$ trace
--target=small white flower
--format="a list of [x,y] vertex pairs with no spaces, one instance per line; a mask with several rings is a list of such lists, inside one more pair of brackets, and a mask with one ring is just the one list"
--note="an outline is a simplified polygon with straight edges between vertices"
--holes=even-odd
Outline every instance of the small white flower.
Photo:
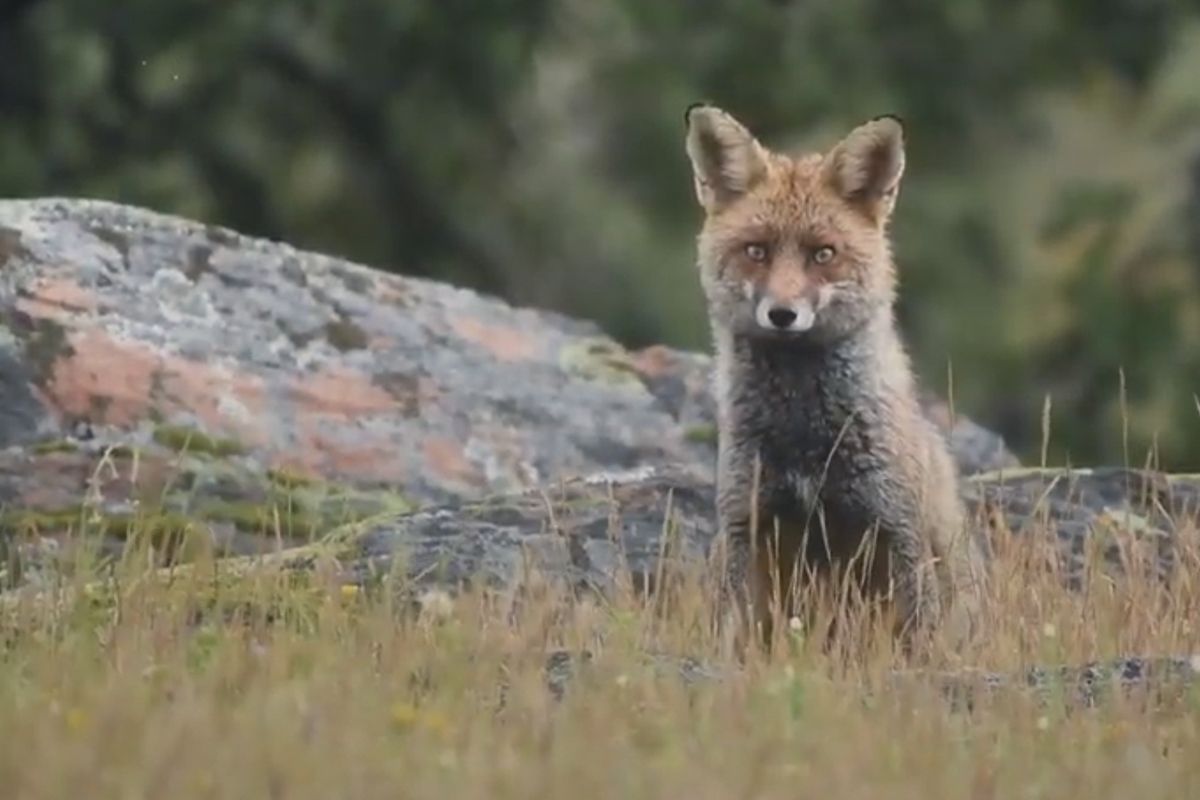
[[789,620],[788,625],[789,629],[794,633],[800,633],[803,629],[803,624],[800,618],[796,616],[792,616]]
[[1052,623],[1046,623],[1043,625],[1042,632],[1044,637],[1050,639],[1056,638],[1057,634],[1056,626]]
[[1049,719],[1045,716],[1042,716],[1037,719],[1036,725],[1037,729],[1041,731],[1045,731],[1049,729],[1050,725]]
[[432,589],[423,593],[419,599],[421,614],[427,621],[444,621],[453,615],[454,609],[454,600],[446,591],[439,589]]

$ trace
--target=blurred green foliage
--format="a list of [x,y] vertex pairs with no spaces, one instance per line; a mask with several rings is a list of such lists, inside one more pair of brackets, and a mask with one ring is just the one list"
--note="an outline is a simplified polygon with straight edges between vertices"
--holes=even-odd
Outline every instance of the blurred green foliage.
[[183,0],[10,0],[0,3],[0,184],[8,195],[83,194],[150,206],[408,273],[432,276],[593,319],[626,342],[707,347],[707,331],[691,258],[699,217],[682,148],[682,111],[694,99],[710,99],[736,113],[772,147],[826,147],[853,124],[885,111],[903,115],[909,135],[908,171],[894,228],[903,280],[901,318],[926,385],[945,394],[952,373],[955,406],[1005,433],[1028,461],[1039,461],[1047,406],[1051,461],[1142,463],[1155,445],[1165,467],[1200,469],[1200,10],[1181,0],[701,0],[680,4],[631,0],[357,0],[353,3]]

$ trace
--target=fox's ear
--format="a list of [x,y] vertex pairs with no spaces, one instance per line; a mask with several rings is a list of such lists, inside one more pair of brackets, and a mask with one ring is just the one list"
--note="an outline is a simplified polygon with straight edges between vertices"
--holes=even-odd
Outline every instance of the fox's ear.
[[889,218],[894,207],[905,165],[904,140],[902,123],[896,116],[884,116],[872,120],[856,128],[829,153],[826,160],[827,175],[834,189],[846,200],[859,206],[877,222],[882,223]]
[[686,149],[692,164],[695,189],[699,203],[709,213],[717,211],[750,189],[765,176],[767,168],[767,152],[745,127],[725,111],[707,104],[696,104],[688,108],[685,117],[687,125]]

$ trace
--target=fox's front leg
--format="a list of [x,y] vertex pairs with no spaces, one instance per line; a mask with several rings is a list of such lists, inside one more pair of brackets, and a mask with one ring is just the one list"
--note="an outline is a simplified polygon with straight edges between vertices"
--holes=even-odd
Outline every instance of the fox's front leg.
[[730,529],[723,526],[718,534],[722,548],[720,570],[717,576],[718,586],[715,606],[718,628],[722,638],[729,637],[728,643],[739,656],[744,653],[749,639],[748,633],[753,627],[753,615],[750,605],[752,580],[751,569],[751,556],[749,542],[745,537],[737,533],[730,534]]
[[719,481],[716,506],[718,571],[717,578],[718,585],[715,608],[721,632],[732,634],[734,649],[739,653],[743,652],[746,641],[746,630],[753,625],[752,615],[747,611],[750,598],[752,558],[748,518],[739,499]]
[[890,545],[891,578],[897,629],[906,652],[913,653],[918,643],[923,641],[942,616],[941,588],[934,559],[923,543],[921,532],[909,526],[899,525],[889,535]]
[[737,447],[722,448],[718,456],[717,507],[718,539],[725,549],[725,562],[718,602],[721,619],[734,627],[735,649],[742,654],[756,632],[770,639],[770,583],[768,576],[760,574],[763,560],[759,550],[763,543],[754,541],[756,520],[753,511],[756,501],[756,472],[754,460]]
[[974,533],[966,527],[965,516],[955,508],[942,536],[934,539],[934,549],[938,562],[942,595],[941,619],[938,626],[944,631],[948,645],[960,653],[983,629],[983,605],[988,577],[984,552]]

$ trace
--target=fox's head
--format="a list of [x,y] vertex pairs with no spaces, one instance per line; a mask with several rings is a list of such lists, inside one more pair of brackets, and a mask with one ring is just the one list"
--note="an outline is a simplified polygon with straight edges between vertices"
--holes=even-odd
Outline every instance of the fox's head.
[[892,305],[895,281],[887,230],[904,167],[903,130],[896,117],[880,117],[858,127],[827,152],[792,157],[766,150],[746,128],[726,112],[705,104],[688,109],[686,149],[693,166],[695,190],[706,217],[698,242],[698,264],[713,323],[739,335],[801,341],[829,341],[853,333]]

